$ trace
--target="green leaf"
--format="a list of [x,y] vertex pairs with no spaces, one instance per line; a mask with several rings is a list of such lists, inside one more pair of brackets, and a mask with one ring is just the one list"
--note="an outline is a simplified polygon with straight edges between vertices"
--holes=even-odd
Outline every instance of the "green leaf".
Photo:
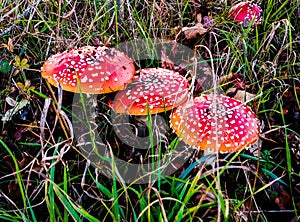
[[25,58],[23,58],[21,62],[21,67],[26,68],[28,68],[30,66],[26,63],[29,61]]
[[0,60],[0,72],[4,73],[8,73],[11,69],[11,66],[10,66],[8,61],[4,60]]

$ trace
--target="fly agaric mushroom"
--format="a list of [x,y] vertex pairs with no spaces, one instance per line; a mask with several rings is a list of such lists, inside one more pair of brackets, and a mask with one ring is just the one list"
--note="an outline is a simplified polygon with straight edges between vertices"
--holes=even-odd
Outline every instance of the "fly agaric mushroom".
[[[80,48],[76,48],[69,51],[65,51],[52,56],[45,62],[41,69],[42,76],[47,79],[49,83],[55,86],[59,83],[62,85],[63,90],[74,92],[80,91],[78,85],[80,85],[80,90],[85,93],[100,94],[114,92],[124,88],[124,85],[131,81],[135,73],[135,69],[134,64],[130,58],[122,52],[119,51],[113,48],[109,48],[105,46],[100,46],[96,47],[92,46],[85,46]],[[78,84],[78,80],[81,82]]]
[[230,10],[228,14],[233,20],[240,23],[245,24],[245,26],[248,26],[251,20],[254,20],[252,25],[257,25],[261,24],[262,18],[261,16],[262,10],[259,6],[253,3],[249,2],[241,2],[236,5],[233,6]]
[[171,126],[177,135],[187,144],[203,150],[218,152],[232,152],[240,150],[256,142],[260,130],[258,120],[250,107],[235,99],[221,95],[208,94],[194,98],[193,103],[187,103],[183,106],[178,107],[172,114],[170,118]]
[[133,80],[124,90],[119,92],[116,96],[112,104],[113,110],[117,113],[122,113],[132,115],[147,115],[148,112],[147,105],[148,104],[150,114],[154,114],[170,110],[184,103],[188,98],[188,84],[186,79],[177,72],[170,70],[162,68],[147,68],[136,71],[140,75],[136,75]]

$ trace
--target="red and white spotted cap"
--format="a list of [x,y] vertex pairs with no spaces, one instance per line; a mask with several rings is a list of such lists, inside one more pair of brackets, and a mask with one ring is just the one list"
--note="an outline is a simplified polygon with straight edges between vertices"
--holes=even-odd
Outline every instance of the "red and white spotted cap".
[[251,108],[239,101],[229,97],[221,95],[208,94],[197,97],[190,103],[188,103],[175,109],[170,118],[171,127],[180,138],[186,143],[199,149],[217,152],[233,152],[244,148],[256,142],[258,138],[260,127],[259,122]]
[[[79,85],[80,85],[80,89],[83,93],[100,94],[114,92],[123,88],[127,83],[131,81],[135,73],[135,68],[134,64],[130,58],[122,52],[119,51],[113,48],[109,48],[105,46],[100,46],[96,47],[92,46],[86,46],[74,49],[53,55],[45,62],[41,69],[42,76],[52,85],[57,86],[58,81],[62,86],[63,90],[74,92],[79,92]],[[78,84],[77,80],[79,80],[81,84]]]
[[252,25],[257,25],[261,24],[262,18],[261,16],[262,10],[259,5],[249,2],[240,2],[232,7],[229,12],[228,14],[234,21],[242,23],[247,19],[250,22],[253,18],[254,20]]
[[137,75],[136,75],[131,83],[127,85],[125,89],[119,92],[114,99],[111,105],[114,111],[118,113],[125,113],[131,115],[147,115],[148,112],[147,107],[147,103],[149,108],[149,113],[152,114],[163,112],[174,108],[182,104],[187,101],[189,92],[187,80],[177,72],[171,70],[160,68],[146,68],[137,71]]

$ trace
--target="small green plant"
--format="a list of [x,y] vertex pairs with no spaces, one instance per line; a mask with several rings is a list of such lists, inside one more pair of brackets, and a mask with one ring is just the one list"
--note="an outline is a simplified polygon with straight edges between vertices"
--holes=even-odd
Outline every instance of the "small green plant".
[[274,164],[272,155],[270,151],[268,150],[263,150],[261,154],[261,157],[263,161],[261,164],[262,164],[262,167],[266,168],[268,170],[272,169],[273,167],[274,169]]
[[8,73],[11,69],[11,67],[8,61],[4,60],[0,60],[0,72],[4,73]]
[[15,57],[15,62],[12,64],[21,71],[22,71],[27,68],[29,67],[28,60],[25,58],[24,57],[21,61],[21,58],[18,56]]

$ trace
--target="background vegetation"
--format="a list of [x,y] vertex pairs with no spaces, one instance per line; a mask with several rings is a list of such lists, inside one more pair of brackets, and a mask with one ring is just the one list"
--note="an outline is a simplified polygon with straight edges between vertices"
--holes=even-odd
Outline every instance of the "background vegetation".
[[[0,122],[0,219],[10,221],[216,221],[298,221],[300,205],[300,143],[299,139],[300,129],[300,81],[300,33],[300,7],[297,0],[256,1],[263,9],[263,20],[260,26],[245,28],[229,19],[228,12],[234,1],[178,1],[147,1],[57,0],[36,1],[22,0],[18,1],[2,0],[0,6],[0,114],[2,118]],[[76,142],[70,139],[71,126],[67,121],[72,115],[70,108],[73,94],[65,92],[61,95],[41,78],[40,67],[50,55],[75,47],[103,44],[114,47],[119,43],[136,38],[156,38],[174,40],[189,47],[208,62],[198,68],[209,74],[213,64],[221,89],[234,98],[239,90],[246,91],[250,99],[249,104],[260,119],[262,130],[260,141],[254,146],[240,153],[219,155],[217,169],[197,164],[202,152],[192,157],[174,173],[156,182],[141,185],[121,183],[116,176],[109,180],[90,164],[77,148]],[[118,156],[129,161],[146,158],[148,154],[141,154],[129,147],[124,146],[113,136],[107,142]],[[103,119],[99,120],[102,134],[112,134],[111,127],[105,120],[111,114],[106,103],[113,95],[101,97],[101,111]],[[201,86],[203,81],[196,72],[196,95],[203,93]],[[213,17],[214,23],[209,25],[202,22],[205,16]],[[194,27],[198,24],[207,31],[196,27],[188,36],[184,29]],[[168,142],[172,143],[177,137],[169,131]],[[57,112],[61,100],[64,112]],[[184,70],[183,64],[174,64]],[[215,169],[219,172],[220,178],[216,177]],[[157,62],[157,66],[166,65]],[[208,53],[212,54],[212,62]]]

